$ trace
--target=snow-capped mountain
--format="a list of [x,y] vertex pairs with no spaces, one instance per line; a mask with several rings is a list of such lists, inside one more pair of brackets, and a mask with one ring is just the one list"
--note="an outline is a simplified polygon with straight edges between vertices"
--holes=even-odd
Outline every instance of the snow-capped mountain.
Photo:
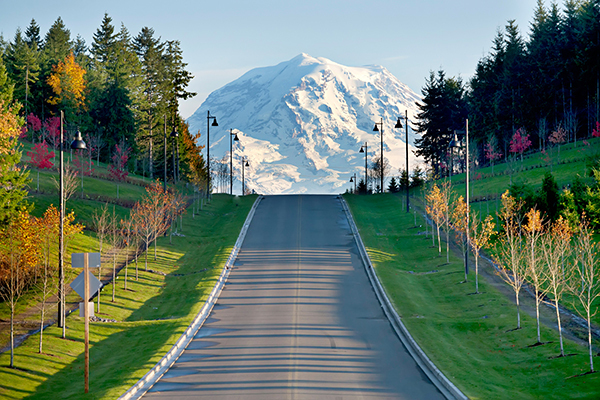
[[[417,111],[416,103],[420,97],[381,66],[347,67],[323,58],[315,58],[302,53],[291,60],[274,66],[253,69],[234,81],[213,92],[188,120],[191,132],[202,132],[200,143],[206,145],[207,111],[216,116],[219,126],[210,128],[210,159],[229,159],[230,129],[238,133],[239,141],[233,143],[234,193],[241,193],[241,158],[246,157],[250,166],[245,168],[246,186],[264,194],[299,193],[339,193],[350,187],[349,178],[356,172],[358,179],[364,176],[365,155],[359,152],[360,146],[367,142],[369,165],[374,157],[380,155],[380,134],[373,131],[374,124],[383,118],[384,130],[384,157],[390,161],[392,175],[398,175],[398,168],[405,166],[405,129],[393,129],[398,116],[403,118],[407,109],[409,121],[413,121]],[[416,133],[409,129],[409,166],[412,171],[416,160],[412,152]],[[213,177],[214,187],[218,183]]]

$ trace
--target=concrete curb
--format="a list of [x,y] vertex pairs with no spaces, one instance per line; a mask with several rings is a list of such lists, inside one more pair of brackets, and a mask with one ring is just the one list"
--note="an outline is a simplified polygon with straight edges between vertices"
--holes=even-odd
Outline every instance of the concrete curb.
[[253,205],[244,223],[243,227],[233,248],[217,281],[205,303],[195,318],[182,335],[172,347],[151,370],[147,373],[135,384],[117,399],[128,400],[139,399],[164,375],[180,356],[202,326],[216,303],[225,283],[242,245],[247,231],[254,215],[256,209],[263,196],[259,196]]
[[374,290],[383,310],[397,335],[405,347],[422,370],[447,399],[454,399],[467,400],[468,398],[439,370],[427,356],[412,337],[402,322],[400,317],[388,298],[374,270],[348,206],[342,196],[339,196],[343,208],[347,218],[354,237],[367,274]]

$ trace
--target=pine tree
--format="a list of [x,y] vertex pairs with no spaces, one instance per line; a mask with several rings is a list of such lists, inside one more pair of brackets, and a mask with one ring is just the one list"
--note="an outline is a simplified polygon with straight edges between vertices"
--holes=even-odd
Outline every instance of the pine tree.
[[41,49],[42,45],[42,41],[40,35],[40,28],[35,19],[32,19],[29,26],[25,32],[26,37],[25,38],[28,45],[32,48],[37,50]]
[[28,111],[33,108],[34,101],[32,87],[38,79],[40,67],[39,60],[39,52],[36,45],[30,46],[22,35],[21,31],[17,29],[14,41],[10,43],[7,49],[6,58],[9,76],[15,84],[15,91],[14,96],[25,107],[25,115],[28,115]]
[[140,125],[144,127],[147,133],[145,136],[146,140],[142,144],[147,152],[148,156],[149,175],[152,179],[154,175],[154,167],[153,130],[158,121],[157,116],[162,116],[165,111],[161,109],[163,94],[161,85],[163,82],[163,77],[165,73],[163,59],[164,61],[164,43],[160,43],[160,38],[154,38],[154,31],[152,28],[144,27],[133,42],[134,49],[140,59],[143,79],[143,100],[140,105],[141,110],[144,115]]
[[395,193],[399,192],[399,187],[394,176],[390,180],[387,191],[391,193]]

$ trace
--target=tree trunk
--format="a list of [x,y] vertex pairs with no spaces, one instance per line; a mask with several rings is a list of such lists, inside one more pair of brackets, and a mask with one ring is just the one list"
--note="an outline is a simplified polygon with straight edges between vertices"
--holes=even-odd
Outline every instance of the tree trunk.
[[476,294],[479,294],[478,287],[478,255],[479,255],[477,251],[475,254],[475,278]]
[[555,304],[557,319],[559,335],[560,349],[560,356],[563,357],[564,355],[564,351],[563,340],[561,324],[560,314],[558,301],[555,295]]
[[535,291],[536,301],[536,311],[537,331],[537,343],[541,343],[540,323],[540,319],[539,304],[540,303],[539,294],[539,293],[536,287]]
[[521,329],[520,311],[519,292],[517,291],[515,292],[517,311],[517,329]]
[[15,306],[13,302],[11,302],[11,306],[10,325],[10,347],[11,351],[10,356],[10,367],[14,369],[14,316]]
[[441,246],[440,233],[440,229],[439,224],[436,224],[437,230],[438,243],[439,253],[441,256]]
[[588,332],[588,345],[589,349],[590,365],[590,372],[594,372],[593,361],[592,343],[591,324],[591,318],[589,308],[589,306],[587,312]]
[[138,256],[139,246],[137,250],[136,248],[135,257],[135,269],[136,281],[138,281]]
[[115,273],[116,275],[116,252],[114,252],[113,255],[113,262],[112,281],[112,301],[114,304],[115,300],[115,292],[116,278]]
[[127,279],[128,261],[128,252],[126,249],[125,260],[125,266],[124,283],[124,290],[127,290]]
[[145,242],[145,248],[146,246],[145,253],[145,271],[147,272],[148,270],[147,265],[148,265],[147,261],[148,255],[148,242]]

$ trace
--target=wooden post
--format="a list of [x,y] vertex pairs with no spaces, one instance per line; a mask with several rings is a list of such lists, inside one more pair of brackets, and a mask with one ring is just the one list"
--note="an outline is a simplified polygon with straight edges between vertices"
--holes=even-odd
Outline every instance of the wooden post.
[[89,309],[88,305],[89,297],[89,253],[84,253],[84,309],[85,331],[84,335],[85,347],[85,356],[84,379],[85,393],[89,393]]

